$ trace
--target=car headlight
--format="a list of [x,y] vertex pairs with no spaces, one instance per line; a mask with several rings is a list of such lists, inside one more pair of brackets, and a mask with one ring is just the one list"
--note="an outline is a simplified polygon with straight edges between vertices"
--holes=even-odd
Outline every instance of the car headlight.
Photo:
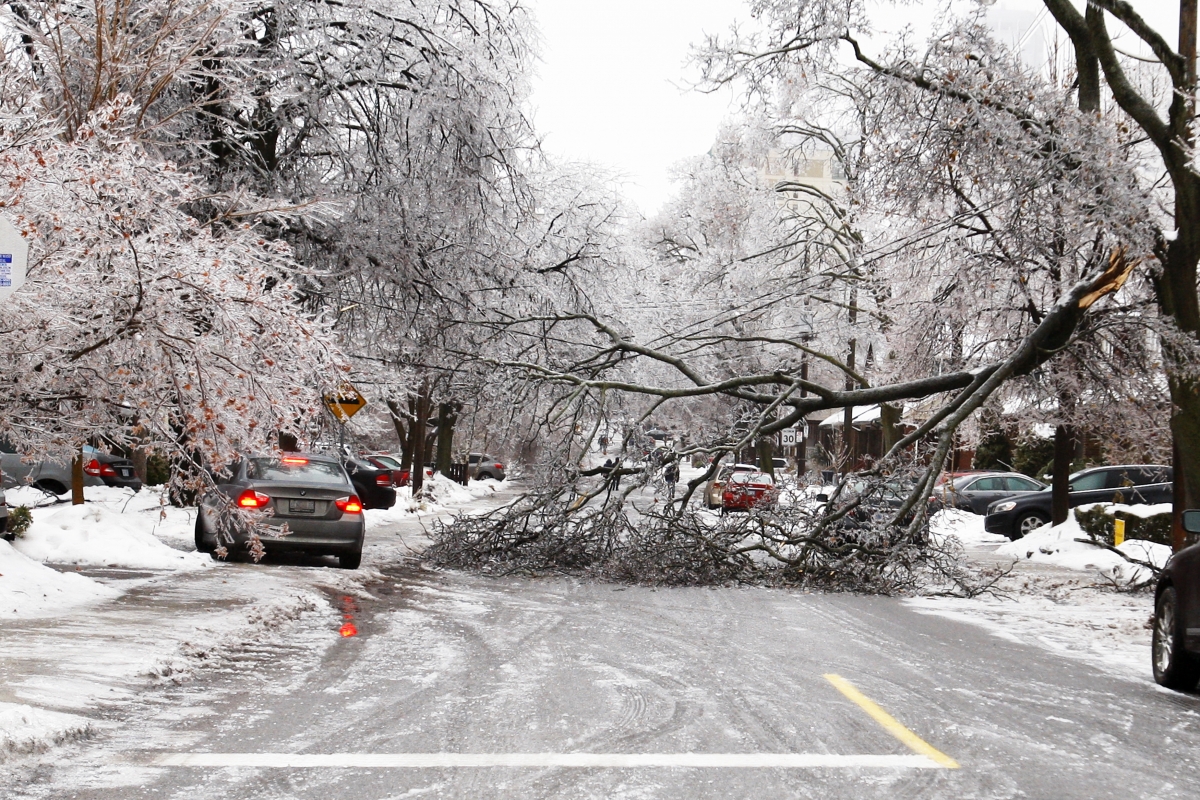
[[996,505],[991,508],[991,513],[998,513],[1010,511],[1014,509],[1017,504],[1013,501],[1005,501]]

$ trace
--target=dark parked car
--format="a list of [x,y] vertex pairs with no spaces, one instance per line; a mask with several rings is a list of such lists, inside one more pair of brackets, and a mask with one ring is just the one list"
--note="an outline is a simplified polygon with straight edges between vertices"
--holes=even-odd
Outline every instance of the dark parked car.
[[468,457],[468,474],[470,478],[477,480],[490,479],[501,481],[506,478],[505,466],[497,459],[489,455],[476,453],[471,453]]
[[396,503],[397,494],[393,484],[393,470],[386,467],[379,467],[364,459],[347,458],[344,463],[345,468],[365,509],[389,509]]
[[970,511],[981,515],[986,514],[988,506],[997,501],[1020,492],[1040,491],[1045,488],[1044,484],[1019,473],[990,472],[979,472],[959,476],[935,487],[931,496],[934,501],[945,507]]
[[[1069,507],[1093,503],[1118,501],[1128,504],[1154,504],[1171,502],[1173,494],[1171,467],[1157,465],[1119,465],[1086,469],[1070,476]],[[1017,495],[992,503],[987,510],[984,527],[988,532],[1001,534],[1015,540],[1050,522],[1052,511],[1052,493],[1049,486],[1039,491]]]
[[[5,444],[0,443],[0,468],[3,472],[3,485],[9,487],[28,484],[50,494],[61,495],[71,490],[71,469],[69,456],[61,462],[53,460],[27,461]],[[84,486],[98,486],[103,485],[140,490],[142,483],[135,473],[133,462],[121,456],[102,452],[91,446],[84,446]]]
[[85,460],[84,467],[84,475],[99,478],[106,486],[129,488],[136,492],[142,487],[142,482],[136,475],[134,465],[132,461],[122,456],[103,452],[90,446],[84,446],[83,451]]
[[335,457],[289,453],[282,456],[249,457],[234,463],[213,492],[207,494],[200,499],[195,529],[196,550],[213,554],[219,543],[236,555],[245,552],[251,530],[238,524],[237,518],[223,511],[224,504],[231,503],[244,510],[261,515],[258,520],[265,526],[260,532],[260,539],[266,552],[302,552],[317,555],[337,555],[341,568],[354,569],[360,565],[365,529],[362,504],[346,471]]
[[[1166,565],[1157,582],[1152,638],[1152,666],[1155,679],[1159,684],[1173,689],[1192,691],[1200,680],[1200,543],[1195,543],[1174,554]],[[1200,510],[1187,510],[1182,513],[1183,528],[1190,534],[1200,534]]]

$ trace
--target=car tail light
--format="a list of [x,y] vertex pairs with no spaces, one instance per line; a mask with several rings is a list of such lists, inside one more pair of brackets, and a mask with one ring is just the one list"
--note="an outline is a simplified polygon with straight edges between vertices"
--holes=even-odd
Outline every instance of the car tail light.
[[363,512],[363,507],[359,498],[355,495],[340,498],[334,501],[337,508],[343,513],[356,514]]
[[302,457],[288,456],[281,459],[282,463],[290,465],[306,465],[309,463],[309,459]]
[[116,477],[117,474],[115,470],[110,464],[102,463],[97,459],[92,459],[84,468],[85,474],[95,477]]
[[384,487],[389,487],[392,485],[392,481],[390,473],[378,474],[375,480],[376,485]]
[[237,503],[239,507],[249,509],[259,509],[268,505],[271,499],[269,496],[253,490],[247,489],[238,498]]
[[498,470],[502,470],[504,469],[504,465],[500,463],[494,463],[494,468]]

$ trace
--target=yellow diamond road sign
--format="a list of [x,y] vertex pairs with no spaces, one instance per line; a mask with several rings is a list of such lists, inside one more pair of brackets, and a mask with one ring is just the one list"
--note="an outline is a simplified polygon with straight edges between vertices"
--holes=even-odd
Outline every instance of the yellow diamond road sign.
[[346,383],[336,393],[324,395],[324,400],[327,406],[339,422],[344,423],[360,410],[367,405],[367,400],[351,385]]

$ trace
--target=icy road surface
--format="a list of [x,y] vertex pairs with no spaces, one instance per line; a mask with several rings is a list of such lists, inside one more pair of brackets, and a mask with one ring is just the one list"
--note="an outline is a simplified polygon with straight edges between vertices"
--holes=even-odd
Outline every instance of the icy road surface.
[[[650,590],[555,579],[533,580],[389,569],[368,590],[374,598],[342,598],[340,614],[306,614],[282,635],[190,680],[145,693],[124,712],[129,721],[59,750],[41,763],[12,764],[0,780],[0,795],[26,798],[239,798],[335,800],[421,798],[1111,798],[1200,796],[1200,698],[1164,692],[1143,679],[1109,675],[1096,666],[1000,638],[976,626],[916,612],[895,599],[737,588]],[[348,621],[358,635],[337,635]]]

